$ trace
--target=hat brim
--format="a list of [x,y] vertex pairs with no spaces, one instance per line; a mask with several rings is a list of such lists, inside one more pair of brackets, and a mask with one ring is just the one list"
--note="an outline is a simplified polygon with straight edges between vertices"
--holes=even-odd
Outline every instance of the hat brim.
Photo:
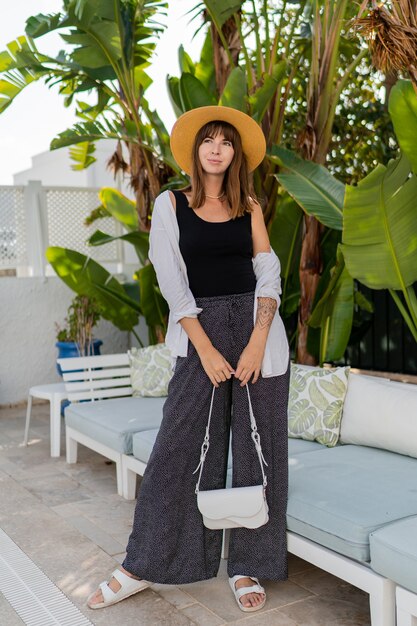
[[246,157],[249,171],[253,171],[263,160],[266,150],[266,142],[262,129],[253,119],[246,114],[236,109],[230,107],[213,105],[200,107],[188,111],[179,117],[172,128],[170,140],[171,151],[175,160],[184,172],[191,175],[192,169],[192,149],[197,132],[208,122],[218,120],[227,122],[235,127],[241,138],[243,151]]

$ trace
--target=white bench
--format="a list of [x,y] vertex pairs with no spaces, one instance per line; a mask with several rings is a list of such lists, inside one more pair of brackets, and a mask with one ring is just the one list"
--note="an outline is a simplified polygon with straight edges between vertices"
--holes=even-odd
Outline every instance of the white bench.
[[78,443],[84,445],[116,463],[117,487],[119,495],[123,495],[122,454],[132,454],[132,433],[159,427],[162,417],[162,408],[165,398],[150,398],[132,397],[129,360],[126,353],[118,354],[68,358],[58,360],[61,367],[68,397],[71,404],[65,408],[66,442],[66,454],[67,462],[72,464],[77,462]]

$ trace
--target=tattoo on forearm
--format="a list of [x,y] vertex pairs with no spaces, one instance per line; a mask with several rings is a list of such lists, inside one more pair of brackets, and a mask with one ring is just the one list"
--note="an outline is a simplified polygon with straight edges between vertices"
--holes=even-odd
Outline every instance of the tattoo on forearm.
[[258,304],[256,321],[255,326],[261,329],[269,328],[272,322],[274,316],[277,309],[277,303],[275,299],[269,298],[264,298],[260,297],[262,298],[258,298]]

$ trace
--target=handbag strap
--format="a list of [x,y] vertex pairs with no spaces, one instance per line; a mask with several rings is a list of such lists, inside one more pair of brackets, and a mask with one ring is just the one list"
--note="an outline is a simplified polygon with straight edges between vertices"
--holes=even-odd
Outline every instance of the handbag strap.
[[[260,436],[258,432],[255,417],[253,411],[248,384],[245,385],[247,391],[249,408],[249,413],[251,425],[251,437],[254,443],[261,468],[264,489],[267,485],[267,479],[263,465],[268,466],[263,455],[260,440]],[[199,474],[195,489],[195,493],[198,494],[204,464],[210,443],[209,438],[209,433],[213,406],[215,389],[213,384],[208,420],[204,438],[201,448],[200,459],[198,466],[193,473],[194,475],[199,469]]]

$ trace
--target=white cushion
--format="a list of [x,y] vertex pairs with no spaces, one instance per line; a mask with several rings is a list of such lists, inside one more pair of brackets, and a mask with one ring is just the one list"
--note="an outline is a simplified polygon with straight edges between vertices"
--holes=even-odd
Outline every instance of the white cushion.
[[340,437],[340,442],[344,444],[354,444],[375,447],[414,457],[417,457],[417,397],[416,388],[412,385],[390,382],[378,378],[351,374],[349,378],[348,387],[343,409]]

